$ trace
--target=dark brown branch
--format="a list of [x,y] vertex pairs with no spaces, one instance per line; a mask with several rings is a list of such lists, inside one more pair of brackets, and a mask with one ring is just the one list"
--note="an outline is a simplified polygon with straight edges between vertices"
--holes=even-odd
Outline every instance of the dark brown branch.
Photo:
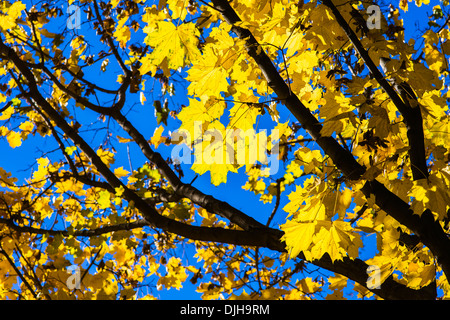
[[[154,207],[150,205],[122,183],[107,166],[95,152],[48,102],[40,93],[33,75],[27,66],[12,49],[5,45],[0,38],[0,53],[4,54],[19,70],[28,82],[29,89],[26,98],[31,101],[35,101],[55,124],[83,151],[100,173],[113,188],[121,187],[124,189],[123,196],[128,201],[133,201],[135,206],[143,215],[149,225],[192,239],[199,240],[221,242],[243,245],[256,245],[278,250],[282,250],[284,246],[279,240],[283,232],[268,228],[235,209],[227,203],[219,201],[212,201],[212,197],[197,193],[192,187],[185,185],[179,185],[177,191],[187,195],[211,212],[225,212],[240,225],[245,225],[250,231],[231,230],[220,228],[197,227],[173,220],[158,213]],[[157,154],[156,163],[164,162],[159,154]]]
[[236,224],[245,230],[248,230],[252,228],[261,228],[265,226],[224,201],[221,201],[203,193],[191,185],[183,183],[160,154],[152,150],[149,144],[139,131],[131,124],[127,118],[118,112],[112,115],[113,117],[118,123],[133,139],[139,146],[142,152],[159,170],[166,178],[169,182],[177,195],[190,199],[196,204],[204,208],[210,212],[217,214],[227,219]]
[[[212,0],[216,9],[221,12],[225,20],[232,25],[231,29],[240,39],[245,41],[248,54],[255,60],[266,79],[269,85],[281,101],[315,140],[318,144],[348,179],[355,180],[359,179],[365,171],[364,167],[360,165],[349,151],[344,148],[334,139],[330,137],[322,137],[320,131],[322,127],[317,120],[295,95],[291,94],[289,88],[280,75],[270,59],[260,47],[258,43],[249,30],[234,25],[241,20],[226,0]],[[450,277],[450,241],[445,234],[439,224],[425,215],[421,217],[415,215],[408,204],[391,192],[383,185],[376,180],[365,184],[361,191],[368,197],[374,194],[376,204],[395,219],[406,226],[420,237],[424,244],[428,246],[442,264],[445,273]],[[364,273],[364,277],[356,281],[363,285],[368,278],[364,268],[357,271]],[[336,270],[335,266],[331,263],[328,270]],[[355,279],[351,274],[348,278]]]
[[20,233],[43,234],[47,235],[56,236],[58,235],[66,237],[70,236],[81,237],[91,237],[98,236],[104,234],[113,232],[130,230],[143,227],[148,226],[148,222],[143,219],[132,222],[106,226],[90,230],[83,230],[75,231],[71,233],[66,230],[56,230],[44,229],[26,226],[20,226],[14,223],[15,222],[11,219],[0,218],[0,224],[4,224],[13,230]]
[[281,182],[285,180],[284,178],[278,178],[276,182],[276,192],[277,190],[276,197],[276,202],[273,210],[266,224],[266,225],[268,228],[277,211],[280,203],[281,190]]
[[337,21],[369,69],[371,73],[390,98],[403,117],[407,127],[407,134],[410,146],[409,152],[411,163],[411,168],[414,180],[416,180],[428,177],[428,169],[426,164],[424,138],[423,130],[422,115],[418,106],[413,106],[409,103],[409,99],[402,94],[403,91],[400,86],[391,86],[378,69],[366,50],[359,40],[356,34],[351,28],[347,22],[342,16],[331,0],[323,0],[323,3],[331,10]]

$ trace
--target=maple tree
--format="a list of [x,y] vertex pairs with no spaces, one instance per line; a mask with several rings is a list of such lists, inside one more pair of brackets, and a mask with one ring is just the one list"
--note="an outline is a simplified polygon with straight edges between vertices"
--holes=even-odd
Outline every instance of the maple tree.
[[[74,0],[66,2],[1,1],[0,8],[0,135],[11,149],[25,148],[28,141],[39,148],[26,154],[33,163],[25,179],[0,167],[0,299],[128,299],[157,297],[157,290],[180,289],[190,281],[205,299],[341,299],[350,298],[423,299],[449,298],[450,265],[450,156],[448,142],[450,131],[448,104],[450,39],[448,0],[433,7],[428,28],[415,39],[406,40],[403,19],[411,5],[426,6],[430,1],[400,1],[384,6],[380,4],[379,27],[369,28],[371,1],[330,0],[314,1],[162,0],[156,3],[142,0]],[[242,188],[269,208],[268,213],[246,212],[210,193],[217,186],[229,184],[235,175],[245,179]],[[68,266],[81,266],[80,287],[68,286]],[[210,178],[211,188],[196,187],[195,179],[186,181],[187,171]],[[273,218],[283,210],[287,216],[276,226]],[[60,6],[76,4],[79,11],[63,11]],[[186,161],[186,154],[193,155],[197,161]],[[259,127],[267,130],[252,135]]]

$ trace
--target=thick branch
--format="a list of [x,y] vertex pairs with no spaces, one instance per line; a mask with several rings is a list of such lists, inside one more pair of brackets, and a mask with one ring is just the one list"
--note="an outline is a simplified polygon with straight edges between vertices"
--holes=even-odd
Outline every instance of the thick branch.
[[[270,59],[263,50],[258,50],[259,44],[249,30],[233,25],[241,20],[226,0],[212,0],[215,7],[223,16],[226,21],[232,25],[232,31],[236,33],[240,39],[245,41],[248,54],[257,62],[269,85],[278,97],[285,105],[325,152],[348,179],[359,179],[366,170],[360,165],[349,151],[345,149],[334,139],[330,137],[324,137],[320,136],[321,125],[311,113],[301,102],[298,97],[292,94]],[[432,221],[425,215],[421,217],[414,214],[409,205],[376,180],[365,184],[362,191],[367,197],[374,195],[376,204],[395,219],[407,227],[419,236],[424,244],[429,247],[442,264],[443,269],[447,276],[450,276],[450,241],[440,226],[438,222]]]
[[[242,231],[219,228],[211,228],[192,226],[169,218],[159,214],[156,209],[121,182],[94,151],[49,103],[40,93],[33,75],[28,67],[13,50],[4,44],[0,38],[0,50],[18,69],[27,80],[29,89],[26,97],[42,108],[43,112],[84,152],[91,162],[112,188],[124,187],[123,197],[128,201],[132,201],[137,209],[143,214],[148,224],[153,226],[191,239],[231,243],[242,245],[256,245],[280,250],[285,247],[279,240],[282,234],[279,230],[268,228],[242,213],[225,202],[217,201],[211,201],[212,197],[196,192],[192,187],[182,184],[178,186],[177,190],[200,203],[213,212],[224,211],[239,225],[244,225],[252,231]],[[162,159],[160,155],[155,153],[152,157],[160,167],[168,166]],[[126,118],[118,116],[118,123],[127,123]],[[114,115],[121,115],[117,110]],[[226,210],[220,210],[221,205]]]
[[248,230],[252,228],[261,228],[265,226],[224,201],[216,199],[210,195],[206,195],[191,185],[183,183],[158,152],[153,151],[146,139],[142,135],[130,122],[127,118],[117,111],[112,116],[118,123],[133,139],[139,146],[143,154],[156,166],[169,182],[177,195],[190,199],[196,204],[204,208],[210,212],[217,214],[229,220],[245,230]]
[[[265,247],[280,252],[285,252],[285,245],[265,229],[255,229],[251,231],[244,231],[210,227],[200,227],[182,224],[172,221],[178,225],[170,228],[169,229],[182,236],[195,240],[216,242],[247,246]],[[406,287],[397,282],[391,276],[384,281],[380,288],[372,291],[385,299],[433,299],[435,296],[435,286],[430,285],[420,290],[414,290]],[[358,259],[352,260],[345,258],[341,261],[332,262],[327,255],[322,258],[312,262],[318,266],[336,272],[345,276],[366,286],[367,276],[366,272],[368,265],[363,261]],[[101,235],[106,233],[143,227],[149,224],[143,219],[134,222],[103,227],[91,230],[84,230],[73,232],[73,236],[89,237]],[[23,226],[18,226],[8,219],[0,218],[0,222],[7,225],[17,232],[41,234],[69,236],[70,234],[66,231],[47,230]],[[299,258],[304,258],[301,254]]]
[[133,222],[125,223],[102,227],[90,230],[83,230],[75,231],[71,233],[66,230],[58,230],[44,229],[27,226],[20,226],[14,223],[15,222],[11,219],[0,218],[0,223],[6,225],[10,228],[17,232],[23,233],[40,234],[44,234],[54,236],[60,235],[66,237],[70,236],[81,237],[91,237],[100,235],[112,232],[130,230],[137,228],[141,228],[145,226],[148,226],[148,222],[143,219],[138,220]]

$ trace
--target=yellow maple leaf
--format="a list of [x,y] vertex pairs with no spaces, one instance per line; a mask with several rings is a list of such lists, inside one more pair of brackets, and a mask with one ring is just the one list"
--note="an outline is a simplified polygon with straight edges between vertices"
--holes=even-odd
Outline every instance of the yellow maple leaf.
[[212,123],[217,120],[222,114],[225,108],[224,102],[212,98],[205,101],[196,99],[189,98],[189,105],[184,107],[178,115],[177,117],[183,124],[179,127],[190,132],[190,141],[187,141],[189,144],[198,139],[208,127]]
[[442,97],[440,91],[436,90],[431,91],[427,91],[418,99],[425,112],[435,119],[440,119],[446,117],[446,111],[448,111],[448,107],[446,103],[446,98]]
[[70,156],[74,153],[73,152],[77,150],[77,147],[75,146],[70,146],[65,148],[65,152]]
[[105,150],[101,148],[99,148],[96,152],[103,162],[109,166],[109,165],[114,163],[115,161],[113,153],[107,150]]
[[159,66],[163,63],[164,59],[167,63],[168,68],[173,69],[177,69],[196,59],[200,54],[198,47],[197,49],[199,32],[194,23],[184,23],[178,26],[177,26],[171,22],[163,21],[159,21],[155,30],[149,32],[144,40],[144,42],[153,48],[153,52],[148,56],[146,63],[150,61],[155,66]]
[[[240,103],[236,103],[230,110],[230,119],[229,126],[234,128],[238,128],[245,131],[246,130],[253,128],[256,121],[256,118],[259,113],[258,109],[252,105],[244,104]],[[248,101],[251,102],[253,101]]]
[[220,55],[212,45],[209,45],[204,48],[202,56],[198,58],[188,72],[187,80],[191,82],[188,88],[188,94],[200,97],[204,95],[220,97],[220,92],[226,92],[229,84],[227,80],[228,74],[221,62]]
[[154,148],[158,148],[159,144],[164,143],[167,139],[167,137],[162,136],[164,129],[163,125],[162,125],[157,128],[156,128],[152,137],[150,140],[150,143],[156,147]]
[[125,170],[124,169],[123,167],[119,167],[114,170],[114,174],[118,177],[123,177],[129,175],[129,171]]
[[289,220],[284,224],[279,227],[284,231],[283,241],[285,241],[291,258],[295,257],[302,252],[307,253],[313,241],[313,237],[316,230],[316,223],[312,222],[300,223],[294,220]]
[[[2,112],[0,116],[0,120],[5,120],[9,119],[14,112],[14,108],[13,106],[9,106],[7,109]],[[2,99],[0,99],[0,102],[3,102]],[[5,97],[2,95],[0,95],[0,97]]]
[[[222,183],[227,183],[227,178],[228,172],[232,172],[237,173],[237,169],[234,165],[227,163],[220,163],[218,164],[214,162],[217,156],[213,154],[214,155],[208,155],[207,153],[202,155],[202,161],[197,161],[192,165],[191,169],[197,173],[201,175],[205,174],[209,170],[211,178],[211,183],[216,186],[220,185]],[[222,157],[222,155],[218,153],[218,157]]]
[[290,59],[290,63],[296,64],[295,65],[295,69],[297,73],[305,72],[308,74],[312,74],[314,68],[318,66],[319,60],[315,52],[311,51],[304,51],[299,54],[296,55]]
[[333,261],[338,260],[342,260],[343,257],[347,256],[351,258],[356,258],[358,255],[358,248],[362,247],[362,242],[359,235],[351,230],[350,223],[339,220],[338,221],[326,222],[324,227],[320,230],[325,230],[329,231],[328,235],[328,239],[324,239],[316,233],[315,238],[320,239],[319,241],[322,245],[319,251],[319,259],[324,253],[328,253]]
[[13,131],[9,131],[9,132],[7,135],[7,140],[11,148],[15,148],[21,146],[22,142],[21,134],[17,132]]
[[32,177],[33,177],[33,181],[38,181],[44,184],[46,180],[45,179],[49,172],[48,166],[49,162],[49,159],[47,158],[40,158],[38,159],[37,160],[38,166],[38,170],[34,171]]
[[132,259],[134,259],[135,255],[134,251],[129,249],[131,248],[126,245],[126,239],[122,239],[122,240],[116,242],[114,246],[114,252],[115,252],[114,256],[118,264],[121,265],[125,264]]
[[29,133],[34,129],[34,125],[33,123],[29,121],[24,121],[26,122],[21,123],[19,127],[21,130]]
[[97,200],[98,204],[99,204],[101,209],[105,209],[110,207],[111,203],[110,197],[110,193],[108,191],[104,190],[103,190],[99,192],[99,196]]

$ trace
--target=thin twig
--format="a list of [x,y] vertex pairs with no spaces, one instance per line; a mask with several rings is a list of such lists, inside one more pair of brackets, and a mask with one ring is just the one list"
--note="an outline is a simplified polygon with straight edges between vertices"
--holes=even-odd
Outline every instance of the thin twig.
[[276,197],[276,201],[275,206],[266,224],[266,225],[268,228],[274,216],[278,209],[280,202],[281,190],[280,186],[282,181],[283,182],[285,180],[284,178],[280,178],[276,180],[277,185],[276,186],[276,192],[277,190]]
[[39,298],[38,297],[31,286],[24,277],[15,265],[14,263],[7,253],[5,252],[0,243],[0,253],[3,254],[9,263],[21,280],[29,290],[32,294],[35,299]]

